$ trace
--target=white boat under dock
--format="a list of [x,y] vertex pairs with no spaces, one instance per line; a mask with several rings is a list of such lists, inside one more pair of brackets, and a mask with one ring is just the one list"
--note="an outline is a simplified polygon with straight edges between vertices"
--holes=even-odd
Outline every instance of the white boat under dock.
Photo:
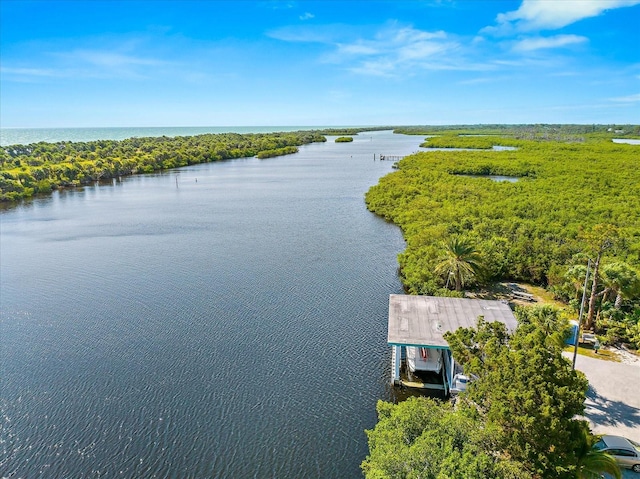
[[[389,301],[388,343],[392,348],[392,381],[394,385],[427,389],[443,390],[445,395],[458,392],[454,386],[454,375],[462,370],[456,363],[448,345],[443,336],[448,331],[454,332],[459,328],[477,327],[477,319],[481,316],[488,322],[498,321],[505,324],[508,330],[513,331],[518,324],[508,303],[502,301],[392,294]],[[410,368],[406,357],[412,358],[411,368],[415,371],[430,371],[438,374],[442,379],[441,383],[414,381],[401,379],[401,370]],[[433,358],[440,358],[441,368],[436,367]]]

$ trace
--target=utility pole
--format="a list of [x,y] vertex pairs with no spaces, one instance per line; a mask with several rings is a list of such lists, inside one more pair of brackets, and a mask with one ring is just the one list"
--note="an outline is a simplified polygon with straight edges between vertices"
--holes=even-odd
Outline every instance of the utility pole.
[[578,328],[576,334],[574,348],[573,362],[572,369],[575,370],[576,359],[577,357],[578,345],[580,337],[580,332],[582,325],[582,319],[584,310],[584,306],[586,294],[587,285],[590,271],[590,265],[591,261],[589,258],[588,262],[586,275],[583,290],[582,298],[580,308],[578,323]]

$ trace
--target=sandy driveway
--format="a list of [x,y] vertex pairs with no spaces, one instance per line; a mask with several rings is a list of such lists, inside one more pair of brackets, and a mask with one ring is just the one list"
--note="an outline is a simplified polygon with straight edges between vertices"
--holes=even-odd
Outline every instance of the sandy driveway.
[[584,373],[589,381],[589,389],[587,393],[585,416],[591,423],[592,428],[595,433],[621,435],[640,442],[640,362],[628,364],[600,360],[578,355],[576,363],[576,368]]
[[[591,358],[586,356],[578,355],[576,361],[576,368],[584,373],[589,381],[589,388],[587,392],[585,415],[590,422],[593,433],[619,435],[640,442],[640,361],[625,364]],[[623,470],[624,479],[633,479],[640,478],[640,474],[636,474],[629,470]]]

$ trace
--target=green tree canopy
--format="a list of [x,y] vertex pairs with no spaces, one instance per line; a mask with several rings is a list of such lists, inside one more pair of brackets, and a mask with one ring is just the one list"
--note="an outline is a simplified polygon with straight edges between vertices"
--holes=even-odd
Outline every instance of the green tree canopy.
[[[518,149],[511,151],[427,151],[408,156],[398,163],[398,169],[380,180],[365,196],[370,210],[400,225],[408,246],[399,257],[402,279],[408,293],[433,294],[447,282],[435,269],[441,261],[442,242],[455,235],[470,240],[484,256],[489,276],[494,279],[507,279],[547,285],[555,267],[565,268],[575,264],[575,255],[602,246],[612,260],[627,262],[631,267],[640,268],[640,212],[637,199],[640,195],[640,171],[637,167],[638,146],[612,143],[601,139],[588,139],[582,143],[529,141],[508,139]],[[607,243],[597,244],[588,237],[597,231],[596,225],[611,225],[624,240],[617,248],[606,249]],[[489,175],[508,177],[513,181],[494,181]],[[502,137],[492,137],[493,144],[501,144]],[[465,137],[458,137],[463,144]]]
[[527,479],[533,478],[522,465],[502,455],[492,454],[491,449],[495,442],[493,438],[494,432],[477,421],[455,410],[450,404],[423,397],[413,397],[396,405],[379,401],[377,407],[379,422],[373,430],[367,431],[370,453],[360,466],[368,479],[422,478],[445,479],[451,478],[472,479],[500,478]]
[[[480,319],[477,328],[463,329],[445,335],[454,355],[463,365],[467,373],[475,375],[478,379],[471,384],[467,394],[461,396],[462,403],[482,421],[494,426],[499,432],[496,437],[499,449],[514,459],[525,464],[531,473],[543,477],[564,477],[574,471],[577,463],[576,451],[581,445],[580,441],[588,427],[584,421],[574,420],[575,416],[583,413],[585,396],[588,384],[582,373],[572,370],[571,365],[562,355],[562,344],[553,336],[564,334],[566,322],[560,320],[557,310],[546,307],[518,309],[519,325],[517,331],[506,339],[497,325],[491,325]],[[475,348],[470,361],[466,361],[470,348]]]

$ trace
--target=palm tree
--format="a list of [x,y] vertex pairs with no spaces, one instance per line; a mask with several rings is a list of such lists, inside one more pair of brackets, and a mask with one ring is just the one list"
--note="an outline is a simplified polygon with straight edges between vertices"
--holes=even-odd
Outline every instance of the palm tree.
[[435,268],[435,273],[447,277],[447,285],[451,277],[455,282],[455,290],[460,291],[466,282],[485,269],[483,263],[481,254],[469,240],[458,237],[453,237],[443,245],[445,250],[440,262]]
[[542,305],[524,309],[519,318],[519,324],[528,323],[533,325],[545,335],[545,344],[550,347],[554,347],[561,351],[565,346],[565,339],[567,335],[567,321],[561,318],[561,310],[551,305]]
[[574,450],[576,460],[575,479],[602,479],[604,472],[610,475],[615,479],[622,479],[620,468],[614,458],[603,450],[594,448],[594,443],[598,440],[598,436],[593,436],[590,431],[588,426],[585,421],[573,422],[573,426],[577,428],[572,435],[576,442]]
[[573,290],[566,291],[569,294],[573,293],[573,299],[579,300],[582,294],[583,284],[585,280],[586,272],[586,265],[578,264],[569,267],[564,276],[565,281],[573,287]]
[[633,298],[640,290],[640,276],[637,271],[626,263],[620,262],[616,262],[606,265],[602,268],[603,272],[603,281],[606,289],[600,294],[603,294],[603,301],[610,294],[615,295],[615,301],[614,305],[616,309],[620,309],[622,305],[623,299]]
[[586,454],[582,455],[579,460],[576,477],[578,479],[599,479],[603,477],[602,474],[607,473],[615,479],[622,479],[620,468],[614,458],[610,455],[603,451],[599,450],[590,449]]

